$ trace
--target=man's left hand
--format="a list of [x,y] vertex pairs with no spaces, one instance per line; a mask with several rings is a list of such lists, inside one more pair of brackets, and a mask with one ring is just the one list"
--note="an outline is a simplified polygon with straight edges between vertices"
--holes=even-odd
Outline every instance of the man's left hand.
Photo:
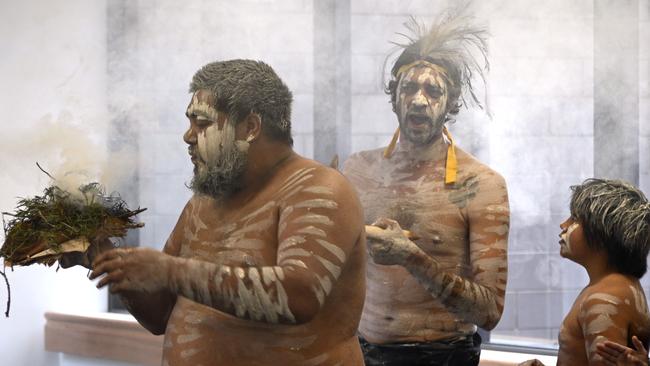
[[150,293],[169,288],[169,280],[174,269],[174,257],[156,250],[148,248],[126,248],[112,250],[99,255],[93,264],[93,270],[90,276],[90,280],[103,276],[97,284],[98,289],[109,284],[111,292],[130,291],[146,292]]
[[417,245],[407,238],[397,221],[385,218],[380,218],[371,225],[384,229],[379,232],[367,233],[367,245],[369,254],[375,263],[382,265],[402,265],[413,255],[421,250]]

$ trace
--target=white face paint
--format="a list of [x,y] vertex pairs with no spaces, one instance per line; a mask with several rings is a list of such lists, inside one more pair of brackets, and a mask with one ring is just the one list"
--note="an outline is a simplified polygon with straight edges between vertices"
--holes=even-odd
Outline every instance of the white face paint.
[[218,111],[214,108],[207,102],[206,98],[202,98],[202,101],[199,97],[199,90],[193,94],[192,101],[190,105],[187,110],[187,115],[197,115],[197,119],[201,121],[203,120],[207,120],[216,122],[218,119]]
[[406,138],[415,143],[428,143],[435,137],[441,135],[444,123],[448,97],[447,86],[445,80],[445,70],[437,65],[430,64],[430,66],[418,66],[410,68],[399,81],[397,106],[400,128]]
[[234,146],[239,150],[243,152],[247,151],[250,145],[248,141],[235,141],[235,128],[226,117],[223,122],[221,129],[218,124],[220,113],[203,98],[199,98],[199,91],[192,96],[192,102],[187,110],[187,115],[196,115],[198,123],[204,123],[213,122],[210,125],[197,135],[197,149],[200,160],[199,169],[203,169],[207,166],[211,166],[217,163],[220,156],[226,151]]
[[227,120],[223,124],[223,129],[220,129],[217,123],[210,126],[197,136],[197,145],[199,156],[209,167],[216,164],[223,151],[232,147],[235,141],[235,130]]
[[570,239],[571,235],[580,225],[579,223],[575,222],[570,225],[565,232],[561,235],[561,239],[563,240],[564,244],[561,244],[561,254],[570,254],[572,251]]

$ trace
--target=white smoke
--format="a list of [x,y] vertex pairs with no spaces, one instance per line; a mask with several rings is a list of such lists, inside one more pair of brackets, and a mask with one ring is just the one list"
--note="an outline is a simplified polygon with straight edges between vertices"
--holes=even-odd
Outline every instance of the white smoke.
[[37,163],[54,179],[49,179],[42,173],[46,180],[50,180],[46,185],[54,185],[75,195],[82,196],[79,187],[86,184],[96,182],[100,183],[108,193],[118,188],[123,180],[133,174],[137,166],[137,157],[132,150],[109,151],[105,125],[103,121],[82,120],[69,110],[63,110],[55,117],[51,114],[44,115],[41,119],[33,123],[30,129],[17,131],[11,140],[3,142],[3,149],[14,152],[13,170],[18,177],[24,175],[24,169],[38,171]]

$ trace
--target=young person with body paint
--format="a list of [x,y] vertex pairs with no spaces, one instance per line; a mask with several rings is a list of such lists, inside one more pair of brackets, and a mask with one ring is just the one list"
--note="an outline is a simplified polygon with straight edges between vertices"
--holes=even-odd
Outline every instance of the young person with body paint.
[[[647,365],[647,356],[641,356],[650,339],[650,316],[645,294],[639,280],[647,271],[647,256],[650,249],[650,205],[642,192],[628,183],[614,180],[588,179],[580,185],[572,187],[572,194],[570,206],[570,217],[560,225],[560,255],[585,267],[590,281],[578,296],[562,323],[559,335],[558,365]],[[619,345],[633,346],[641,352],[618,352],[627,348]],[[540,361],[532,360],[521,365],[540,365]]]
[[[457,113],[467,93],[478,103],[471,86],[471,75],[481,74],[482,69],[469,51],[485,55],[485,31],[470,24],[467,18],[452,17],[435,24],[428,32],[414,22],[409,29],[422,30],[405,48],[392,67],[392,78],[387,89],[400,127],[389,147],[355,154],[345,164],[344,173],[357,188],[365,213],[366,222],[385,229],[366,234],[369,253],[366,300],[359,330],[366,365],[479,365],[480,341],[476,328],[493,329],[502,315],[507,277],[507,240],[509,228],[509,209],[506,184],[500,175],[455,145],[445,126]],[[409,240],[401,228],[411,230],[419,239]]]
[[195,74],[190,85],[192,96],[186,111],[190,126],[184,136],[195,169],[191,187],[195,193],[185,207],[162,252],[146,248],[115,249],[102,253],[94,262],[91,279],[99,278],[98,287],[107,286],[122,297],[127,308],[143,326],[155,334],[164,334],[163,365],[363,365],[362,355],[356,335],[365,293],[365,244],[362,209],[353,188],[339,172],[298,155],[293,151],[290,129],[291,92],[267,64],[249,60],[232,60],[207,64]]

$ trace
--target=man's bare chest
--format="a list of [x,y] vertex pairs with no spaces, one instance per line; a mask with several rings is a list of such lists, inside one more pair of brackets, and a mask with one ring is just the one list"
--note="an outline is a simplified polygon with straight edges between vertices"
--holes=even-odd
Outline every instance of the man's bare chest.
[[466,210],[471,202],[480,194],[480,179],[478,175],[461,171],[456,182],[450,183],[445,182],[444,170],[436,168],[418,172],[393,172],[388,175],[379,168],[367,170],[365,176],[358,180],[356,186],[365,209],[377,207],[394,207],[408,209],[415,212],[447,214]]
[[277,202],[270,200],[251,203],[237,210],[225,210],[209,206],[209,202],[197,203],[190,212],[183,228],[183,237],[180,254],[184,257],[191,257],[217,263],[234,266],[246,266],[269,265],[275,264],[277,247],[277,236],[279,215]]
[[389,185],[378,185],[363,187],[359,190],[360,198],[364,208],[365,220],[369,224],[382,217],[396,220],[402,228],[412,231],[421,239],[416,242],[424,251],[439,258],[447,258],[459,261],[467,254],[469,229],[468,206],[471,200],[477,193],[476,178],[464,178],[460,184],[445,185],[443,179],[436,176],[426,176],[415,180],[402,180]]
[[374,207],[391,206],[404,207],[413,210],[425,212],[435,211],[441,213],[457,212],[465,209],[480,191],[478,176],[473,174],[464,174],[459,176],[457,182],[451,183],[444,183],[444,173],[437,169],[428,170],[424,172],[410,173],[403,172],[394,176],[387,177],[385,173],[377,174],[378,169],[374,169],[375,174],[370,174],[357,184],[357,189],[365,209]]

